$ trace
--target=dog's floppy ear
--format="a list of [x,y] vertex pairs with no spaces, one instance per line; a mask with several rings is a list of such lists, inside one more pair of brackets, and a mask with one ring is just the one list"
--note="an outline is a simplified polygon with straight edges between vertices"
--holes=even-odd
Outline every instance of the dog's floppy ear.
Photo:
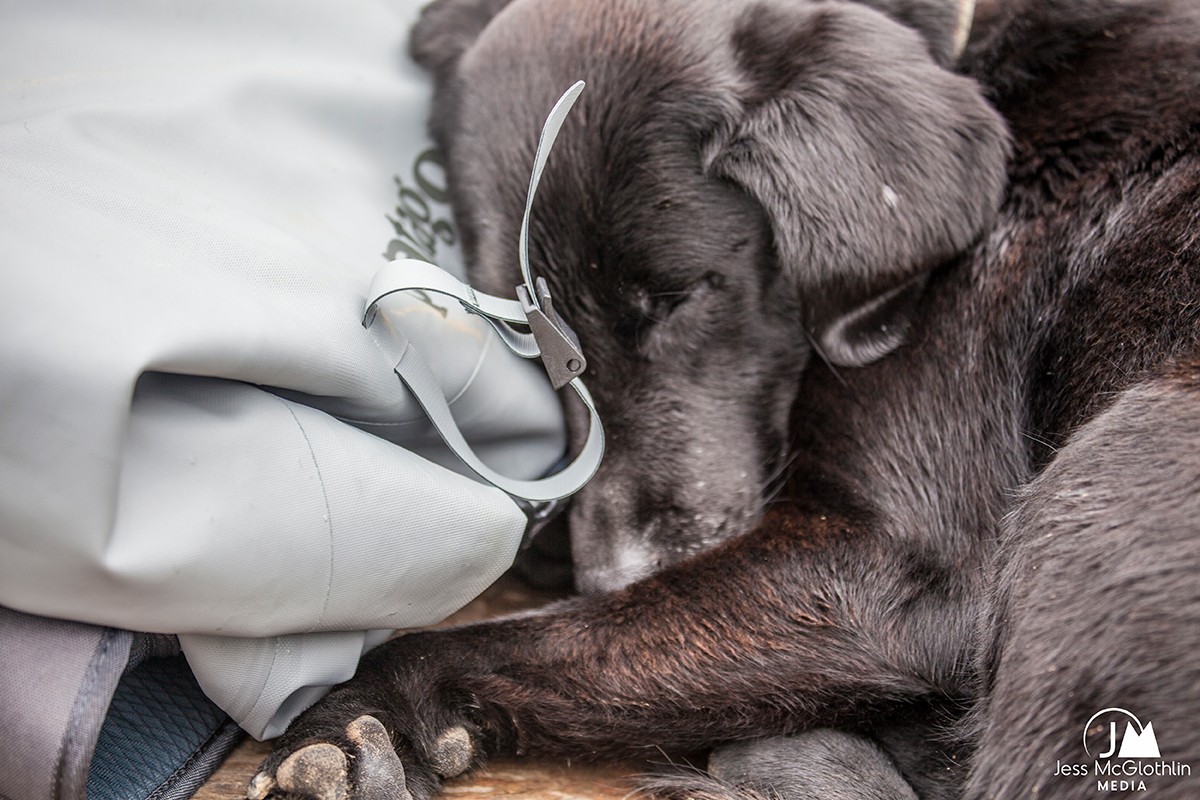
[[474,42],[492,18],[512,0],[436,0],[423,9],[420,16],[411,33],[409,45],[410,54],[415,61],[440,79],[448,77],[461,56]]
[[835,364],[855,367],[877,359],[900,344],[928,272],[972,244],[992,219],[1004,189],[1008,139],[1002,119],[983,100],[976,84],[936,65],[923,38],[912,29],[860,4],[833,1],[784,7],[763,3],[749,7],[733,31],[733,46],[744,84],[739,117],[714,135],[705,150],[706,169],[741,186],[763,206],[771,220],[780,261],[798,290],[809,328],[826,357]]

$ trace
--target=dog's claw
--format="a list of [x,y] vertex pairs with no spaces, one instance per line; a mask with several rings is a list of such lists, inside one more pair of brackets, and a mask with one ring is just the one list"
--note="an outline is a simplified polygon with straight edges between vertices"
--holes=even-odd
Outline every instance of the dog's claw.
[[364,715],[351,722],[346,729],[347,736],[358,749],[358,759],[356,770],[357,797],[363,800],[413,800],[407,789],[404,768],[392,744],[389,734],[382,724],[372,716]]
[[247,789],[247,796],[248,800],[265,800],[276,785],[275,779],[265,772],[261,772],[252,779]]

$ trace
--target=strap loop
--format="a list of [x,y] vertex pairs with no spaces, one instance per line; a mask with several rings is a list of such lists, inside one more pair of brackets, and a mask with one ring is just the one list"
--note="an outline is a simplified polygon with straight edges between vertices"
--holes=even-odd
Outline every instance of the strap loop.
[[603,455],[603,431],[591,397],[582,383],[577,379],[569,383],[589,409],[590,421],[588,436],[580,455],[559,473],[536,480],[521,480],[505,477],[486,466],[472,450],[453,419],[441,388],[427,363],[410,342],[394,370],[417,399],[446,443],[469,468],[486,481],[515,497],[534,502],[552,501],[574,494],[593,476]]

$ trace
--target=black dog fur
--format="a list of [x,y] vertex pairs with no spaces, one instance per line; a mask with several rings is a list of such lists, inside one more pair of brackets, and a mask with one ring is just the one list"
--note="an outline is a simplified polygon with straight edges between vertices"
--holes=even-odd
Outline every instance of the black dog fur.
[[[649,785],[659,797],[784,796],[1093,797],[1099,777],[1067,774],[1061,766],[1091,762],[1082,749],[1083,726],[1097,710],[1119,706],[1153,722],[1165,762],[1189,765],[1187,774],[1140,777],[1155,797],[1197,797],[1200,757],[1200,445],[1200,6],[1186,0],[1024,0],[984,7],[953,76],[945,17],[934,3],[732,2],[698,27],[672,16],[638,21],[636,0],[614,0],[555,16],[536,1],[440,0],[417,29],[413,49],[440,81],[433,130],[450,158],[456,207],[476,282],[493,291],[513,285],[516,220],[541,115],[576,77],[589,78],[592,99],[564,129],[534,227],[535,271],[545,275],[595,367],[588,379],[610,424],[617,466],[571,520],[573,535],[624,538],[619,547],[577,545],[585,589],[635,584],[566,601],[538,614],[400,637],[367,655],[357,675],[295,721],[252,785],[253,796],[286,789],[308,797],[428,797],[442,780],[503,751],[591,758],[687,754],[716,748],[710,775],[671,775]],[[1012,135],[1006,193],[993,217],[1006,139],[976,91],[1001,113]],[[522,46],[484,27],[500,12],[529,36]],[[607,67],[580,77],[587,53],[602,53]],[[764,500],[787,454],[787,485]],[[674,432],[651,431],[634,416],[647,413]],[[596,22],[612,7],[626,28]],[[692,491],[709,470],[716,487]]]
[[1002,124],[971,82],[940,68],[923,37],[875,10],[855,3],[766,5],[718,0],[515,3],[484,28],[460,14],[480,7],[470,0],[432,6],[414,32],[414,51],[439,77],[431,128],[444,149],[472,282],[494,292],[510,292],[528,168],[541,119],[562,90],[563,75],[582,76],[590,85],[568,119],[542,180],[531,224],[535,269],[546,277],[596,367],[586,377],[608,432],[608,455],[598,474],[573,503],[570,524],[577,583],[584,593],[612,590],[743,532],[755,523],[786,465],[788,414],[814,341],[837,364],[862,364],[898,345],[928,270],[971,243],[990,219],[1002,193],[1005,139]]

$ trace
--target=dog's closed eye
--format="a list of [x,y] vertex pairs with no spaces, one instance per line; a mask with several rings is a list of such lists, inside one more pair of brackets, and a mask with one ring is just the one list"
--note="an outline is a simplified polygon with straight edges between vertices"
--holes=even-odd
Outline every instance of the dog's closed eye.
[[626,307],[618,319],[617,333],[631,349],[650,360],[671,356],[673,347],[693,346],[703,338],[706,323],[713,314],[713,306],[716,296],[725,286],[725,277],[718,272],[708,272],[689,284],[678,288],[661,288],[651,289],[645,286],[628,287],[623,293]]

